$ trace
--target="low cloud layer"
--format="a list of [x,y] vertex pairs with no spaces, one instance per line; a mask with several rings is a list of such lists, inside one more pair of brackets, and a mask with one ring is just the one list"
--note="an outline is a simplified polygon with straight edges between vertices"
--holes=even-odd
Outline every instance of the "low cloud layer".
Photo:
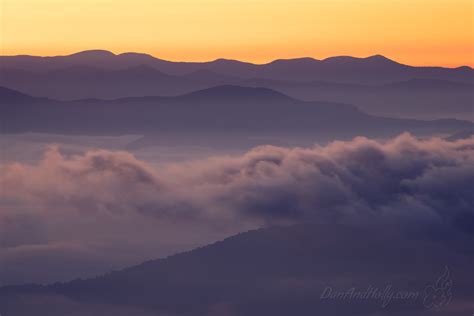
[[[164,254],[210,241],[235,232],[270,223],[315,222],[352,222],[365,224],[396,220],[402,223],[428,223],[445,225],[453,229],[471,232],[474,227],[474,196],[471,191],[474,186],[474,138],[452,142],[436,138],[423,141],[406,134],[384,143],[360,137],[348,142],[335,142],[323,147],[289,149],[269,146],[256,147],[242,156],[216,157],[200,161],[155,167],[136,158],[131,153],[100,150],[90,151],[78,156],[65,156],[56,148],[51,148],[39,163],[32,165],[17,163],[2,167],[0,176],[1,202],[0,223],[2,238],[1,252],[7,265],[12,265],[18,257],[30,255],[41,262],[41,253],[74,252],[89,255],[99,262],[115,259],[118,266],[136,261],[144,256],[159,253],[157,244],[165,248]],[[135,249],[136,257],[123,259],[123,249]],[[136,248],[141,246],[148,250],[142,252]]]

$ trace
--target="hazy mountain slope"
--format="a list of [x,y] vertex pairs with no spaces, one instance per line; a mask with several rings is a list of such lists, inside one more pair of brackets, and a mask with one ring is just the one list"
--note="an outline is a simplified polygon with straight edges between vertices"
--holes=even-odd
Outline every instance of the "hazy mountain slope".
[[433,119],[450,117],[454,118],[474,120],[474,85],[459,82],[429,79],[413,79],[374,86],[358,84],[349,84],[320,81],[299,82],[286,80],[276,80],[260,78],[243,79],[206,70],[200,70],[181,76],[171,76],[158,71],[148,66],[139,66],[122,70],[106,70],[81,66],[75,66],[42,74],[13,70],[5,70],[2,82],[8,87],[34,95],[66,100],[90,98],[102,98],[111,99],[124,97],[161,95],[166,96],[173,96],[223,84],[229,84],[252,87],[264,87],[279,91],[298,99],[313,101],[324,101],[354,104],[364,111],[374,115],[407,118]]
[[[393,226],[378,226],[361,227],[338,225],[319,225],[308,224],[286,227],[276,227],[243,233],[212,245],[163,259],[146,262],[140,265],[93,279],[75,281],[43,287],[30,286],[5,288],[0,290],[0,310],[3,315],[27,315],[34,307],[35,315],[59,315],[76,311],[78,307],[87,310],[129,310],[134,308],[144,313],[154,312],[160,315],[311,315],[317,314],[332,315],[350,314],[355,315],[428,315],[433,312],[424,305],[426,286],[437,281],[447,266],[450,272],[449,279],[456,290],[447,309],[438,311],[438,315],[461,315],[468,310],[472,287],[470,279],[473,256],[470,247],[473,236],[439,227],[424,228],[409,226],[400,229]],[[384,291],[389,284],[393,292],[402,291],[417,292],[418,296],[413,299],[399,300],[393,299],[383,308],[383,299],[320,299],[326,288],[344,292],[352,288],[365,292],[370,286]]]
[[261,79],[249,79],[238,83],[245,86],[264,87],[273,89],[303,100],[322,100],[354,104],[363,111],[374,115],[407,118],[432,119],[449,117],[463,119],[474,120],[474,85],[465,83],[442,80],[428,79],[414,79],[373,86],[335,83],[323,81],[301,82]]
[[134,133],[149,134],[164,133],[185,135],[185,139],[191,134],[207,133],[217,138],[226,135],[255,136],[264,136],[327,137],[331,139],[353,137],[358,135],[375,136],[388,136],[407,131],[417,134],[426,135],[437,133],[451,133],[471,128],[473,124],[469,122],[452,120],[427,121],[383,118],[368,115],[351,105],[323,102],[303,102],[269,89],[231,86],[221,86],[174,97],[151,97],[127,98],[107,101],[99,100],[85,100],[70,102],[63,102],[44,99],[36,99],[18,103],[6,102],[1,105],[3,125],[2,132],[35,132],[99,134],[119,134]]
[[123,69],[104,69],[95,67],[78,65],[49,71],[45,73],[37,73],[14,69],[3,70],[0,81],[2,85],[34,95],[67,100],[90,98],[102,98],[111,99],[122,97],[156,95],[177,95],[210,86],[207,82],[201,82],[188,78],[169,75],[149,66],[139,65]]

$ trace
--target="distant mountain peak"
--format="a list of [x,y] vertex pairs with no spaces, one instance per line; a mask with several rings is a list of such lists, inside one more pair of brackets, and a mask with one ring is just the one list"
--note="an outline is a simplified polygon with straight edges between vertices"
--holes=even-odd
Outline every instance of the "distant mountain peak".
[[469,71],[469,72],[473,70],[473,68],[469,66],[461,66],[454,69],[465,71]]
[[316,59],[311,57],[301,57],[299,58],[281,59],[277,59],[269,63],[269,65],[273,64],[284,64],[282,63],[291,64],[305,64],[312,63],[320,61]]
[[135,60],[139,62],[169,62],[155,57],[149,54],[132,52],[126,52],[117,55],[115,56],[119,59],[126,61],[129,60]]
[[83,51],[69,55],[69,56],[82,57],[109,57],[116,56],[115,54],[109,51],[105,50],[87,50]]
[[152,55],[144,53],[132,52],[124,52],[126,53],[121,53],[116,56],[136,56],[149,57],[153,57]]
[[299,57],[297,58],[282,58],[274,60],[273,62],[290,61],[313,61],[318,60],[312,57]]
[[401,64],[385,56],[378,54],[377,54],[365,58],[366,61],[370,61],[375,62],[379,64],[390,64],[399,65]]
[[380,54],[375,54],[377,55],[373,55],[365,58],[367,60],[377,60],[390,61],[394,61]]
[[210,62],[210,63],[215,64],[252,64],[247,62],[232,59],[220,58],[219,58]]
[[218,58],[212,61],[215,62],[232,62],[237,60],[222,58]]
[[324,63],[328,64],[370,64],[378,66],[385,65],[401,65],[401,64],[382,55],[378,54],[367,57],[363,57],[343,56],[339,56],[329,57],[323,60]]

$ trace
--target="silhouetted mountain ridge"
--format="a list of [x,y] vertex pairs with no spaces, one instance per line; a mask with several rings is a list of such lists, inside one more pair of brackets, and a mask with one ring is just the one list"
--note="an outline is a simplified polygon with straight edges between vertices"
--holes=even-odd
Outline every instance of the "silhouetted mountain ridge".
[[[140,64],[146,64],[166,73],[177,75],[181,75],[202,69],[212,70],[216,72],[245,78],[262,76],[275,79],[287,79],[310,80],[323,79],[328,76],[330,71],[334,72],[332,80],[352,82],[357,79],[366,82],[382,82],[406,79],[417,76],[434,78],[445,77],[462,81],[474,82],[474,71],[468,67],[449,68],[435,67],[414,67],[401,64],[381,55],[377,55],[361,58],[346,56],[337,56],[319,60],[309,57],[290,59],[280,59],[264,64],[256,64],[223,58],[208,62],[173,62],[159,59],[147,54],[127,53],[117,55],[107,51],[99,50],[90,50],[66,56],[45,57],[27,56],[0,56],[0,60],[5,68],[13,68],[37,71],[46,71],[64,67],[75,64],[86,64],[107,69],[118,69]],[[360,73],[359,78],[355,78],[354,74],[350,75],[353,71],[359,71],[365,69],[371,73]],[[374,78],[374,74],[378,74],[379,78]],[[299,75],[296,70],[300,71]]]
[[[335,290],[343,290],[354,287],[364,291],[369,284],[383,290],[388,282],[394,291],[398,289],[423,290],[428,282],[434,282],[446,264],[453,272],[457,287],[455,300],[463,301],[469,298],[469,278],[472,255],[469,247],[473,237],[466,234],[450,232],[449,237],[439,239],[447,234],[444,228],[397,227],[393,225],[361,227],[349,225],[325,224],[301,224],[284,227],[271,227],[245,232],[207,246],[161,259],[148,261],[135,266],[94,278],[42,286],[31,285],[0,288],[0,304],[2,313],[23,316],[34,309],[35,315],[69,315],[80,306],[96,310],[98,306],[123,309],[139,307],[145,311],[167,315],[215,315],[216,307],[220,306],[218,314],[245,315],[312,315],[316,314],[337,315],[353,313],[355,305],[360,315],[373,314],[382,309],[381,302],[368,300],[362,304],[349,300],[321,300],[321,295],[328,286]],[[394,301],[383,309],[393,315],[418,315],[425,310],[422,292],[416,300]]]

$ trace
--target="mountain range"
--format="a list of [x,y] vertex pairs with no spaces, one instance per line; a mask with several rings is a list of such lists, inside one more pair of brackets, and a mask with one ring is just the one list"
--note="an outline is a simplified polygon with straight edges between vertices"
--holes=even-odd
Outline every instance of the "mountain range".
[[417,135],[449,134],[472,129],[474,122],[449,119],[429,121],[380,117],[369,115],[354,106],[342,103],[301,101],[267,88],[253,88],[234,86],[218,86],[174,97],[136,97],[111,100],[89,99],[74,101],[61,101],[44,98],[36,98],[5,88],[0,88],[0,98],[4,101],[0,107],[3,121],[2,133],[37,132],[62,134],[107,135],[139,134],[151,136],[154,141],[173,142],[178,137],[180,141],[194,143],[198,137],[203,143],[221,140],[227,143],[229,139],[276,138],[311,143],[317,140],[345,139],[360,136],[388,137],[407,131]]
[[353,104],[367,112],[375,115],[430,119],[450,117],[473,120],[474,80],[474,70],[469,67],[448,68],[436,67],[415,67],[401,64],[379,55],[363,58],[341,56],[320,60],[309,58],[278,60],[265,64],[253,64],[232,60],[220,59],[209,62],[172,62],[159,59],[146,54],[128,53],[118,55],[105,51],[96,50],[82,52],[67,56],[48,57],[28,56],[0,56],[0,85],[32,95],[65,100],[92,98],[102,98],[113,99],[127,97],[154,96],[174,96],[220,85],[232,85],[269,88],[302,100],[339,102]]
[[87,66],[108,69],[122,69],[142,65],[146,65],[163,72],[174,75],[182,75],[201,70],[206,70],[228,75],[244,78],[258,78],[304,80],[328,79],[332,81],[336,78],[341,81],[361,81],[378,83],[405,80],[415,77],[473,82],[474,70],[466,66],[455,68],[431,67],[414,67],[401,64],[380,55],[376,55],[365,58],[359,58],[347,56],[330,57],[323,60],[319,60],[312,58],[280,59],[266,64],[254,64],[235,60],[219,59],[209,62],[173,62],[159,59],[147,54],[127,53],[116,55],[110,52],[102,50],[89,50],[66,56],[47,57],[29,56],[1,56],[0,60],[4,68],[11,68],[36,72],[46,72],[74,66]]

